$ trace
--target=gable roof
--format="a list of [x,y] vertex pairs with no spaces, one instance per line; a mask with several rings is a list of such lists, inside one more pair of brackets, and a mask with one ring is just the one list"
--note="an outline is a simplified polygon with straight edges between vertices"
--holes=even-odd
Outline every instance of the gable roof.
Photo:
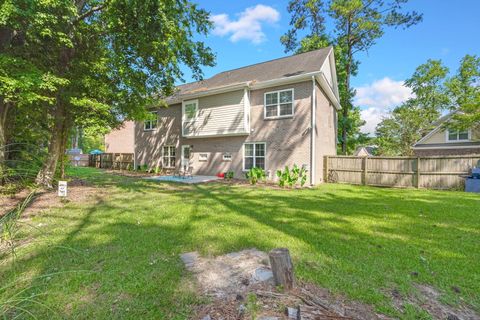
[[360,146],[354,151],[353,155],[357,156],[358,155],[359,155],[362,150],[367,154],[370,156],[372,156],[376,153],[377,147],[373,146]]
[[429,132],[416,142],[414,143],[413,147],[414,147],[420,144],[429,138],[434,134],[440,130],[442,126],[441,125],[452,117],[455,112],[456,111],[452,112],[451,112],[439,118],[439,119],[432,123],[432,125],[433,129],[429,131]]
[[332,51],[332,47],[327,47],[321,49],[272,60],[218,73],[210,78],[177,86],[177,92],[173,95],[167,98],[167,102],[180,100],[183,96],[193,95],[197,93],[208,92],[216,89],[245,84],[246,85],[252,85],[273,80],[287,79],[300,76],[306,76],[310,74],[319,72]]

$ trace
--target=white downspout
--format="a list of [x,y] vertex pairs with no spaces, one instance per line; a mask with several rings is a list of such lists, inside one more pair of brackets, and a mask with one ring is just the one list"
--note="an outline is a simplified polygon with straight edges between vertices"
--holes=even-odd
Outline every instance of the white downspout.
[[315,185],[315,160],[316,162],[315,153],[316,155],[315,149],[316,119],[316,90],[315,76],[312,76],[312,93],[311,116],[311,146],[310,151],[311,149],[310,162],[310,185]]
[[136,141],[136,137],[137,121],[134,121],[133,126],[133,143],[134,147],[133,154],[133,171],[137,171],[136,154],[136,146],[137,148]]

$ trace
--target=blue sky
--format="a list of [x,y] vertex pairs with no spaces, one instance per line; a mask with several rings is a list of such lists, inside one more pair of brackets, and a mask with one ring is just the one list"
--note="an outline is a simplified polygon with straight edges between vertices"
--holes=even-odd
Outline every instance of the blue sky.
[[[352,85],[357,88],[356,102],[362,109],[362,116],[368,124],[362,129],[366,132],[373,132],[376,124],[387,111],[409,97],[410,93],[403,85],[403,81],[411,75],[417,66],[423,63],[429,58],[440,59],[453,71],[457,69],[459,60],[466,54],[480,54],[480,0],[410,0],[405,9],[418,11],[424,15],[423,22],[408,29],[387,29],[384,36],[374,45],[368,53],[363,53],[357,56],[361,63],[358,76],[352,79]],[[204,69],[206,79],[219,72],[288,55],[284,50],[278,38],[288,30],[290,17],[286,9],[287,1],[258,0],[230,1],[198,0],[199,5],[210,12],[216,27],[204,41],[217,53],[217,66]],[[186,71],[185,81],[189,82],[193,80]]]

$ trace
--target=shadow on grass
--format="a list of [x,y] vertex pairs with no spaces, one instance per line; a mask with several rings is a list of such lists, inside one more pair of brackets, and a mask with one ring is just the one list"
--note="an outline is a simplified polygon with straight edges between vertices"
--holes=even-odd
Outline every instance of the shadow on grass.
[[[105,174],[98,170],[74,171],[75,176],[83,177],[102,188],[110,188],[109,196],[96,198],[93,203],[68,205],[64,210],[55,210],[35,218],[48,226],[48,241],[56,246],[39,242],[29,253],[18,256],[22,275],[60,272],[57,276],[35,280],[26,294],[38,292],[46,293],[41,302],[56,310],[61,318],[187,318],[198,299],[190,285],[178,256],[182,252],[197,250],[208,256],[253,247],[265,250],[282,246],[289,247],[294,255],[297,275],[303,279],[315,282],[334,291],[377,306],[379,310],[394,313],[385,291],[395,288],[404,294],[410,290],[413,282],[430,283],[443,291],[447,302],[456,302],[461,298],[478,310],[480,306],[480,284],[478,243],[480,226],[480,201],[478,197],[452,192],[439,192],[328,185],[317,189],[295,190],[270,190],[261,186],[256,188],[218,184],[192,185],[165,183]],[[30,305],[41,316],[51,315],[49,311],[38,306]],[[460,289],[460,294],[452,292],[452,285]]]

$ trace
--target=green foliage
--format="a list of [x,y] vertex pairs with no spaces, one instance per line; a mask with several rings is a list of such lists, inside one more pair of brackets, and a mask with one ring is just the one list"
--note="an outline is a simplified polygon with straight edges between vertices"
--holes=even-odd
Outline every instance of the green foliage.
[[457,111],[444,126],[460,129],[472,128],[480,123],[480,88],[478,84],[480,80],[480,59],[474,56],[466,55],[461,61],[459,70],[453,77],[447,78],[449,69],[444,66],[440,60],[430,60],[416,68],[412,76],[404,82],[412,91],[413,97],[400,106],[396,107],[389,115],[380,122],[376,129],[376,137],[375,142],[379,148],[379,155],[413,155],[411,146],[423,136],[431,130],[443,111],[449,109]]
[[[194,78],[201,79],[203,66],[213,66],[215,55],[198,37],[206,35],[211,26],[208,12],[187,0],[129,0],[103,1],[97,0],[53,1],[7,0],[0,5],[0,27],[2,34],[0,41],[0,76],[2,85],[0,89],[0,112],[6,102],[16,109],[22,103],[27,103],[31,113],[20,125],[25,126],[36,124],[41,119],[41,124],[49,133],[50,142],[49,162],[55,166],[66,145],[58,146],[58,141],[64,141],[73,127],[88,128],[115,128],[124,119],[139,119],[146,116],[147,108],[159,103],[157,98],[170,95],[174,91],[175,82],[183,78],[181,67],[185,66],[191,70]],[[12,119],[12,127],[17,127],[16,117]],[[43,168],[49,171],[56,168]],[[41,115],[38,119],[32,115]]]
[[303,187],[307,180],[307,170],[301,166],[301,168],[295,164],[291,170],[286,165],[284,170],[276,170],[276,174],[279,179],[278,183],[280,187],[288,186],[291,188],[298,183]]
[[412,145],[422,137],[431,127],[434,121],[438,119],[441,113],[449,105],[449,99],[445,92],[443,84],[448,72],[448,68],[444,67],[440,60],[429,60],[417,68],[411,77],[405,81],[405,85],[411,89],[413,97],[403,104],[397,107],[385,118],[379,123],[376,129],[376,143],[378,146],[378,151],[380,155],[403,155],[408,156],[413,154]]
[[224,179],[228,180],[232,180],[234,177],[234,172],[232,171],[227,171],[226,173],[225,171],[224,178]]
[[[360,133],[360,127],[364,123],[356,116],[358,112],[352,102],[355,93],[350,84],[350,77],[357,75],[359,62],[355,58],[356,54],[369,50],[384,33],[385,27],[409,27],[418,23],[422,20],[422,15],[414,11],[410,12],[402,12],[403,7],[409,0],[394,1],[388,3],[382,0],[355,0],[351,1],[339,0],[290,0],[287,9],[291,15],[290,28],[280,39],[285,48],[286,52],[295,51],[299,53],[321,48],[330,45],[334,46],[336,61],[336,66],[339,89],[340,103],[343,109],[339,122],[339,140],[342,145],[342,154],[354,149],[356,145],[361,144],[366,137]],[[300,34],[304,38],[298,39]],[[327,18],[331,23],[327,24]],[[349,140],[354,140],[350,144]]]
[[[17,275],[34,288],[25,291],[21,298],[33,295],[58,314],[32,303],[26,306],[39,319],[61,318],[102,319],[122,318],[141,319],[171,319],[173,308],[180,319],[195,317],[198,305],[205,303],[193,288],[179,283],[190,280],[178,258],[179,252],[188,252],[193,248],[217,256],[251,247],[263,248],[288,247],[295,256],[296,276],[357,301],[369,304],[378,312],[384,312],[391,318],[402,319],[401,311],[396,309],[388,292],[398,289],[404,298],[407,293],[417,294],[416,284],[425,282],[442,293],[442,301],[450,305],[461,303],[480,309],[480,282],[471,280],[479,277],[478,231],[480,223],[478,195],[461,192],[381,188],[333,184],[323,184],[314,188],[287,192],[270,188],[250,188],[239,185],[226,186],[220,183],[191,185],[167,183],[111,174],[92,168],[72,168],[67,171],[72,178],[88,181],[88,187],[99,188],[92,201],[83,201],[67,204],[65,208],[47,208],[43,214],[28,215],[20,226],[21,245],[17,252],[17,270],[11,270],[8,264],[0,265],[3,288]],[[0,299],[13,296],[22,286],[15,286],[0,292]],[[85,303],[84,298],[75,300],[71,297],[91,297],[93,291],[97,303]],[[61,273],[49,280],[36,278],[52,272]],[[444,252],[462,253],[461,260],[455,255],[445,256]],[[78,224],[85,221],[93,223],[80,229]],[[452,285],[461,288],[461,293],[453,292]],[[143,239],[140,256],[138,239]],[[101,277],[95,268],[103,269]],[[112,314],[112,304],[118,307]],[[456,226],[452,228],[439,227],[444,225]],[[16,314],[21,319],[29,316]],[[110,288],[106,292],[97,288]],[[72,308],[64,308],[72,302]]]
[[249,180],[250,184],[255,185],[260,181],[262,181],[266,179],[266,174],[264,169],[257,167],[252,167],[246,174],[246,178]]
[[452,109],[459,112],[456,112],[447,124],[450,127],[462,130],[478,126],[480,123],[480,57],[475,55],[467,55],[460,61],[460,66],[455,75],[448,79],[445,84],[447,93],[452,101]]
[[425,115],[426,111],[411,103],[407,103],[395,108],[390,114],[379,123],[376,129],[376,137],[375,142],[378,147],[378,154],[388,156],[409,156],[413,155],[412,145],[421,138],[423,131],[430,127],[432,123]]
[[260,308],[256,294],[251,292],[247,294],[246,309],[248,313],[250,316],[251,320],[253,320],[257,319],[257,315]]
[[143,165],[138,165],[137,168],[138,171],[147,172],[148,174],[149,170],[148,165],[146,164],[141,164]]

